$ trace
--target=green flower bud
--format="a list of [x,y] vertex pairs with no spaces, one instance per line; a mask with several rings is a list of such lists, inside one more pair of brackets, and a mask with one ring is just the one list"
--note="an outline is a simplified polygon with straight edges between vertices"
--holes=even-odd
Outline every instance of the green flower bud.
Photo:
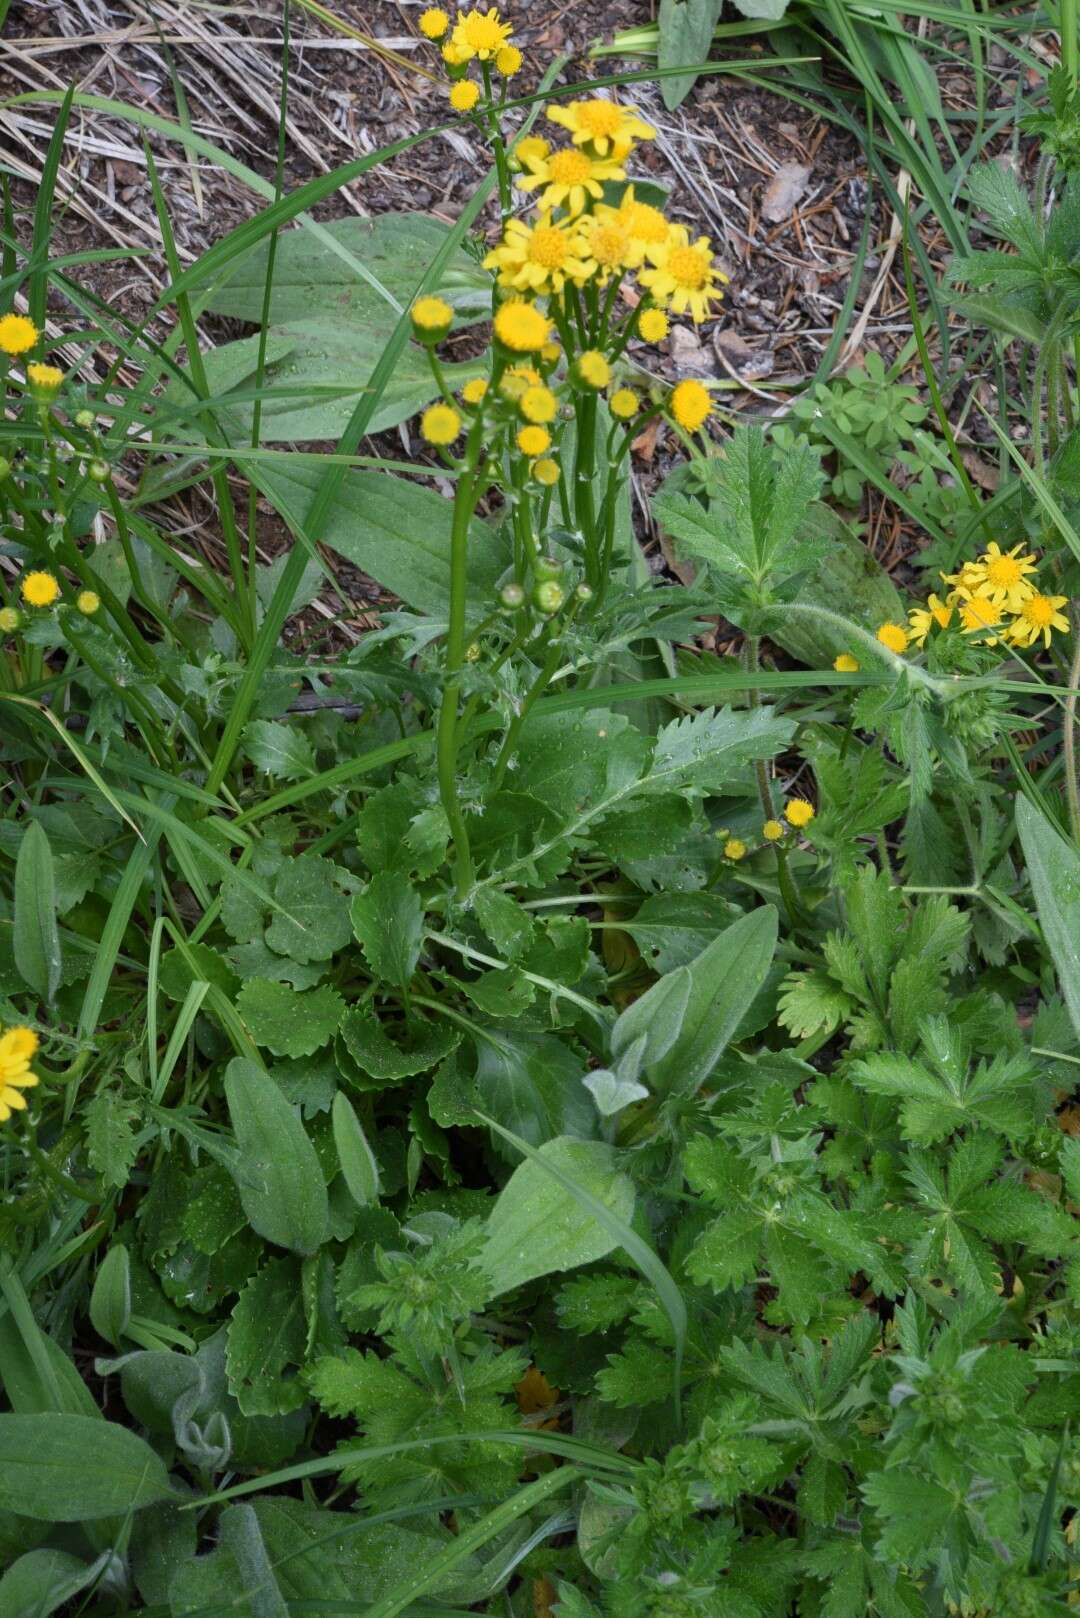
[[503,585],[499,592],[499,600],[502,607],[508,610],[517,611],[525,602],[525,591],[519,583],[511,581]]
[[80,428],[85,430],[93,428],[95,421],[95,417],[94,412],[88,409],[82,409],[75,414],[74,420],[76,425]]
[[565,601],[565,594],[560,584],[551,578],[537,584],[533,592],[533,603],[537,610],[547,615],[551,615],[559,611]]
[[594,595],[594,590],[588,584],[583,581],[576,586],[575,591],[575,596],[578,601],[582,603],[586,603],[592,600]]
[[532,565],[534,577],[538,581],[557,580],[563,572],[563,563],[555,557],[549,556],[542,556],[535,559]]
[[108,480],[110,473],[110,468],[106,462],[98,458],[94,458],[88,463],[87,474],[91,481],[101,484]]

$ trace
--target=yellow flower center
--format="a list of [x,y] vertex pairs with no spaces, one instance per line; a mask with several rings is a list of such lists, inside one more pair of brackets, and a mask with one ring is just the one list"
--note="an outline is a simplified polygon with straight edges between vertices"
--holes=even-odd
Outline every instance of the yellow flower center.
[[567,258],[568,244],[565,235],[559,228],[552,226],[537,226],[532,232],[529,244],[528,255],[531,261],[547,268],[559,268]]
[[668,222],[659,210],[647,204],[635,201],[623,210],[626,217],[627,228],[632,236],[647,244],[659,244],[666,240],[668,233]]
[[1055,613],[1055,609],[1050,599],[1042,595],[1035,595],[1024,604],[1021,610],[1021,616],[1028,622],[1041,628],[1051,624]]
[[687,246],[675,249],[668,257],[666,267],[677,283],[681,286],[696,290],[703,288],[708,282],[710,270],[710,259],[699,249]]
[[556,183],[562,185],[581,185],[591,177],[592,166],[588,157],[576,149],[569,149],[556,152],[550,161],[549,170],[551,179]]
[[993,586],[1008,587],[1021,581],[1023,576],[1020,564],[1013,556],[1001,555],[987,562],[986,577]]
[[594,227],[589,240],[591,256],[601,265],[607,267],[616,267],[622,264],[629,247],[629,241],[622,231],[611,225]]
[[588,130],[592,137],[610,137],[616,134],[620,128],[622,115],[619,108],[612,103],[601,99],[579,104],[576,110],[580,123]]

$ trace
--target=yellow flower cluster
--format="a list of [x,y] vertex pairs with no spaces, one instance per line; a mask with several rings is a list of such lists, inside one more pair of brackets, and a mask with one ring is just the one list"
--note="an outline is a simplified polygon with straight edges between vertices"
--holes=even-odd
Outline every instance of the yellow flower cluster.
[[[793,798],[787,802],[782,812],[787,825],[781,820],[771,818],[765,821],[761,830],[761,835],[765,843],[775,843],[781,841],[789,830],[802,830],[815,818],[815,808],[807,799]],[[737,862],[744,858],[750,850],[745,842],[736,836],[726,839],[722,851],[727,859]]]
[[975,561],[965,561],[956,573],[940,575],[949,589],[943,596],[931,592],[923,606],[910,609],[907,624],[885,623],[877,630],[877,640],[893,653],[902,654],[912,645],[923,648],[934,629],[945,630],[955,625],[963,634],[979,638],[983,644],[1030,648],[1042,639],[1044,647],[1049,647],[1053,631],[1068,632],[1070,622],[1061,609],[1067,605],[1068,597],[1043,594],[1037,586],[1037,561],[1033,553],[1024,554],[1022,543],[1005,552],[995,541]]

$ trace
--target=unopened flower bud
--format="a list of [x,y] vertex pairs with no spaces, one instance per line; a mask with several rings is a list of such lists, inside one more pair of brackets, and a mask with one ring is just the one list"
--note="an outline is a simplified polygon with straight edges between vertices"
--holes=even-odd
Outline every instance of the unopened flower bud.
[[511,581],[502,586],[499,592],[499,599],[502,606],[506,609],[516,611],[525,603],[525,591],[519,583]]
[[109,479],[110,469],[106,461],[94,457],[87,465],[87,475],[92,482],[103,483]]
[[534,576],[537,581],[554,580],[559,578],[563,570],[563,564],[559,559],[551,556],[542,556],[535,559],[532,565]]
[[94,426],[95,418],[94,412],[88,409],[82,409],[77,412],[74,417],[75,423],[78,427],[85,430],[90,429]]
[[591,586],[583,581],[575,587],[575,596],[578,601],[582,603],[587,603],[593,599],[594,592]]
[[553,579],[547,579],[537,584],[533,592],[533,602],[537,610],[547,615],[551,615],[559,611],[563,604],[565,599],[564,591],[559,583]]

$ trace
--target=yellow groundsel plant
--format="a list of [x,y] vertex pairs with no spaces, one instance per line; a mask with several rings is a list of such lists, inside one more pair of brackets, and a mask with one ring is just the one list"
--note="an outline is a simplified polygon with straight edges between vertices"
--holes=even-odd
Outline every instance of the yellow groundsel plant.
[[[716,316],[727,277],[715,261],[709,240],[654,207],[632,173],[637,145],[655,139],[655,131],[635,108],[604,94],[545,106],[551,136],[508,130],[508,81],[523,65],[510,22],[494,7],[423,12],[419,31],[442,59],[450,108],[468,117],[492,147],[502,215],[497,238],[482,261],[493,277],[492,342],[487,376],[472,379],[456,397],[450,389],[437,350],[450,333],[454,313],[442,297],[424,296],[412,307],[413,334],[426,350],[441,398],[422,415],[419,432],[456,478],[445,690],[437,734],[440,789],[454,840],[458,893],[468,892],[472,874],[468,837],[456,790],[460,686],[467,659],[465,589],[468,529],[479,500],[498,489],[510,515],[515,555],[496,610],[523,614],[541,638],[543,672],[523,703],[521,718],[555,672],[559,640],[577,612],[600,612],[613,569],[618,500],[632,443],[648,423],[663,412],[688,446],[708,422],[713,404],[705,384],[688,378],[670,390],[636,373],[626,353],[630,342],[663,342],[672,317],[701,323]],[[510,726],[499,767],[500,778],[515,746],[519,723]],[[548,555],[553,528],[567,559]],[[565,577],[570,565],[578,570],[576,585]]]

